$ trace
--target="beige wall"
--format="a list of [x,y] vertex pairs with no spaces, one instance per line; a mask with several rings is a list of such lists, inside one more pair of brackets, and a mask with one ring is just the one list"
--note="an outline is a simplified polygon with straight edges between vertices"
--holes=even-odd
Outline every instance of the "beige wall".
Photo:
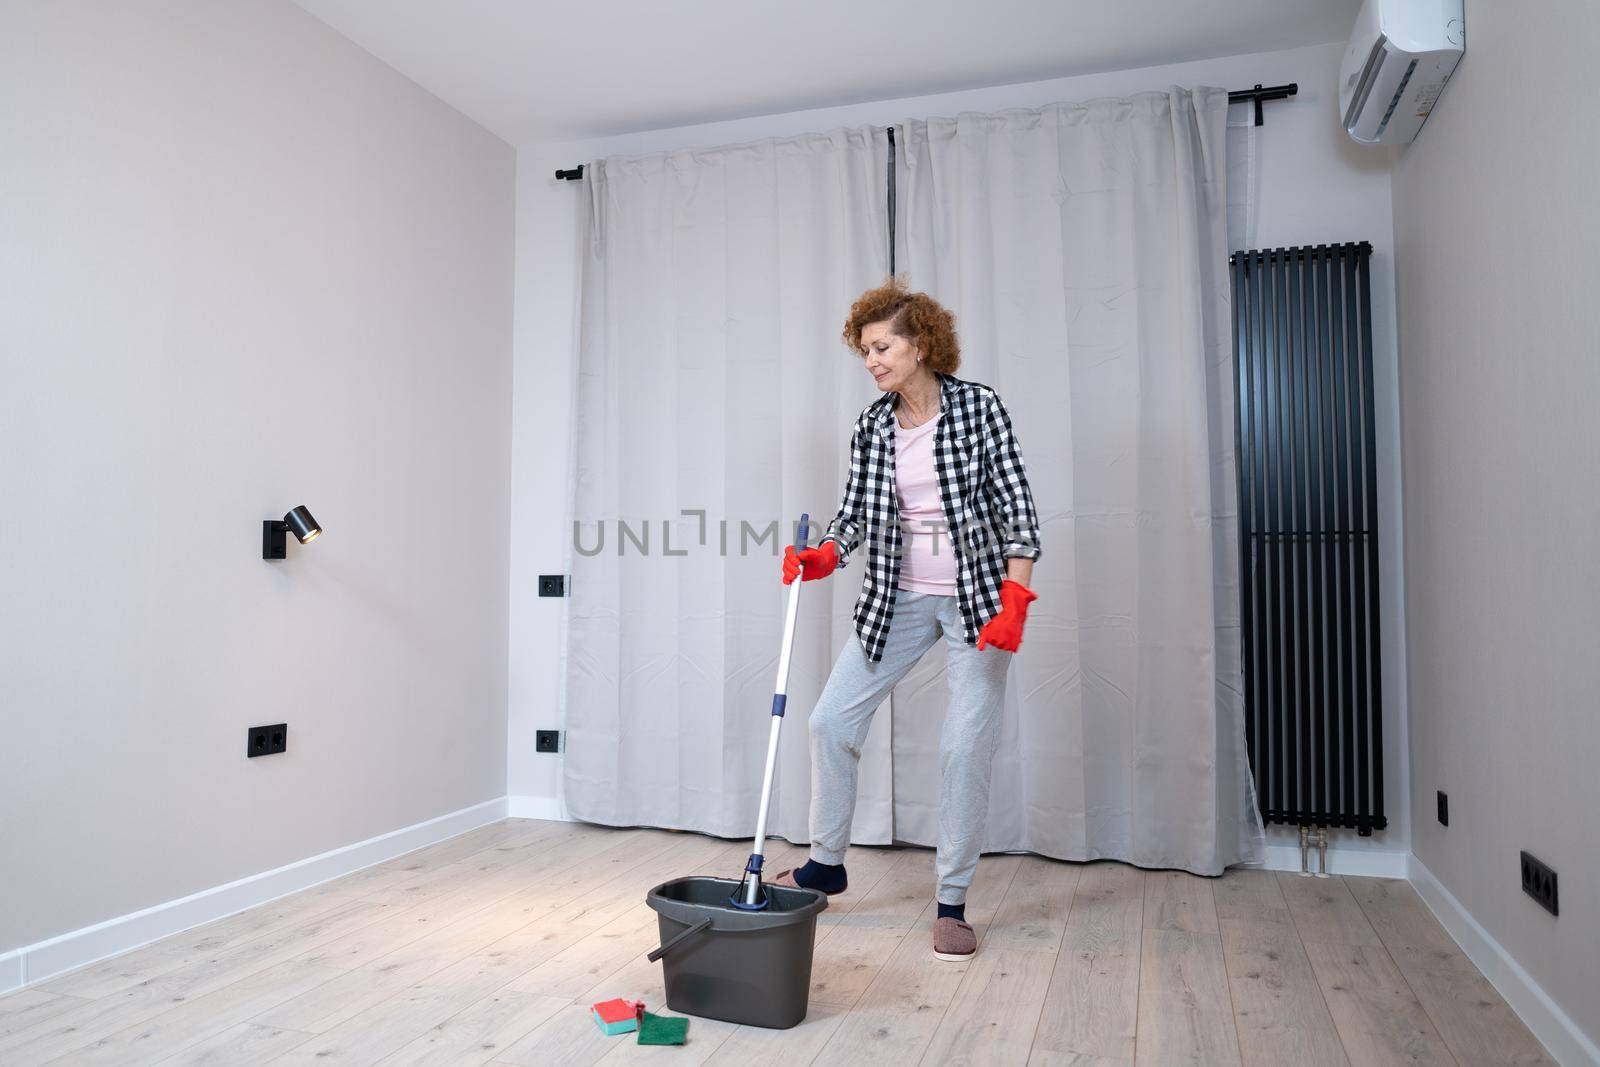
[[[504,795],[511,349],[515,164],[513,150],[291,4],[250,0],[6,1],[0,15],[0,546],[0,953]],[[273,564],[260,559],[260,522],[305,503],[328,532]],[[287,720],[289,753],[246,761],[246,726]]]
[[[1418,139],[1400,157],[1393,179],[1398,303],[1415,855],[1591,1037],[1600,1039],[1600,631],[1600,422],[1595,413],[1600,394],[1600,127],[1594,116],[1593,51],[1600,38],[1600,7],[1591,0],[1545,0],[1522,4],[1468,0],[1468,53]],[[1526,848],[1558,870],[1562,913],[1554,919],[1520,891],[1518,856]],[[1442,828],[1432,814],[1436,789],[1449,792],[1451,825]]]

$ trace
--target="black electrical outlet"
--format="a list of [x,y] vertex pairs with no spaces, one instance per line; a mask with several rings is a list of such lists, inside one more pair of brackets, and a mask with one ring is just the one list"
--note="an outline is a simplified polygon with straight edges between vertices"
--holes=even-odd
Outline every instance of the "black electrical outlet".
[[554,730],[538,730],[536,734],[536,752],[543,753],[556,753],[560,751],[560,731]]
[[1449,826],[1448,795],[1442,791],[1437,791],[1437,814],[1438,822],[1442,825]]
[[564,575],[539,575],[538,593],[539,597],[561,597],[566,595],[565,590],[566,584]]
[[1525,851],[1520,853],[1521,861],[1522,889],[1553,915],[1559,915],[1558,901],[1557,875],[1555,871]]
[[287,724],[279,724],[253,727],[248,729],[247,750],[247,757],[252,757],[285,752],[287,744]]

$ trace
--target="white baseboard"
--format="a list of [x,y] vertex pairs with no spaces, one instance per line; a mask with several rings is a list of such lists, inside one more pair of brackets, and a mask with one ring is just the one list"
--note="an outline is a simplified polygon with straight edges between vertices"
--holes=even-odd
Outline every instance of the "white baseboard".
[[557,797],[527,796],[508,796],[507,801],[507,816],[511,818],[524,818],[557,821],[574,821],[566,810],[564,803]]
[[0,992],[20,987],[244,910],[507,817],[507,798],[502,797],[270,870],[58,936],[0,955]]
[[1508,952],[1455,898],[1414,854],[1410,859],[1410,882],[1447,931],[1533,1033],[1563,1067],[1600,1067],[1600,1047],[1542,988]]
[[[1410,852],[1390,850],[1331,847],[1327,850],[1328,871],[1330,875],[1348,875],[1405,879],[1409,874]],[[1278,845],[1268,844],[1265,848],[1264,861],[1260,864],[1245,864],[1240,866],[1299,873],[1302,868],[1299,845]],[[1309,870],[1318,871],[1318,853],[1313,848],[1308,857]]]

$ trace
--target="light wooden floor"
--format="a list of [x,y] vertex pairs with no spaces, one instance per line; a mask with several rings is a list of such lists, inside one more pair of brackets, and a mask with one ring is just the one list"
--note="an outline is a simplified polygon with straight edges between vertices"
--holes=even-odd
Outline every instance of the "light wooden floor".
[[[1103,862],[1079,865],[1011,855],[984,857],[969,895],[968,916],[981,938],[978,956],[959,965],[931,957],[933,852],[852,847],[849,892],[831,900],[818,929],[810,1015],[792,1031],[768,1031],[694,1018],[685,1048],[654,1048],[600,1034],[585,1010],[594,1001],[623,996],[665,1013],[661,966],[644,959],[656,942],[656,916],[643,903],[648,887],[694,872],[736,877],[750,844],[662,831],[509,820],[0,997],[0,1063],[225,1064],[582,1064],[658,1056],[685,1064],[1086,1064],[1520,1064],[1553,1062],[1403,881],[1231,872],[1218,880]],[[769,851],[770,874],[804,859],[804,850],[777,841]]]

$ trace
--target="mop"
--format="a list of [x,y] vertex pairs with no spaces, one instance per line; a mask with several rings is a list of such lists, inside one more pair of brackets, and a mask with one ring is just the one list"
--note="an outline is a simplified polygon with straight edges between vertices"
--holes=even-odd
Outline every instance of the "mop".
[[[816,932],[816,916],[829,905],[825,894],[815,890],[766,889],[761,881],[767,825],[801,585],[800,574],[790,584],[782,647],[771,713],[769,743],[753,849],[743,874],[737,878],[693,876],[671,880],[649,890],[645,902],[657,915],[661,944],[648,952],[648,961],[661,960],[668,1009],[686,1015],[696,1015],[741,1025],[783,1030],[798,1025],[807,1015]],[[683,1041],[685,1020],[653,1019],[647,1014],[640,1024],[640,1044]],[[808,538],[808,516],[801,516],[796,542],[803,549]]]
[[[739,888],[728,900],[733,907],[744,910],[757,911],[767,909],[769,901],[761,879],[764,843],[771,791],[781,729],[785,710],[787,682],[795,624],[803,578],[801,573],[790,585],[784,632],[771,711],[771,726],[761,798],[753,847]],[[809,514],[801,514],[796,541],[796,549],[805,549],[808,539]]]

